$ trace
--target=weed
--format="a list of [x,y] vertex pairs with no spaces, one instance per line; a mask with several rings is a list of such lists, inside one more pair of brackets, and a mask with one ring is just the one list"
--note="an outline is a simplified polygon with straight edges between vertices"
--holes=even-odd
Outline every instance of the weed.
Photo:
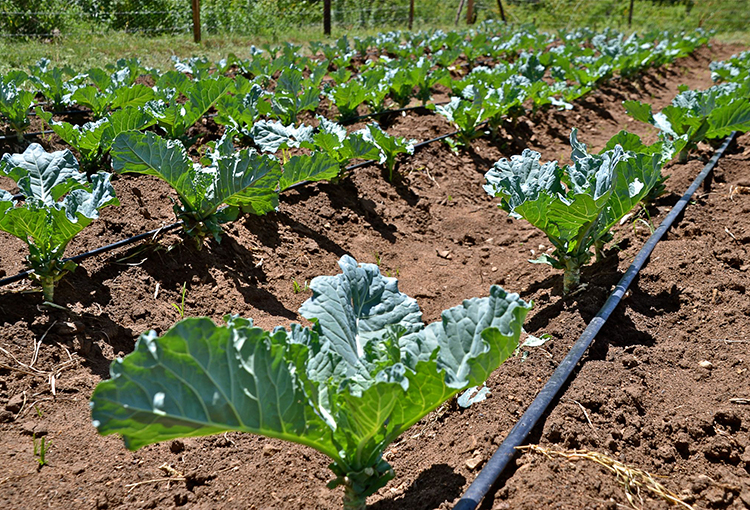
[[306,292],[309,288],[308,282],[306,280],[302,286],[295,280],[292,281],[294,295],[295,294],[298,294],[302,292]]
[[51,442],[46,441],[46,437],[42,436],[38,442],[35,434],[32,435],[33,443],[33,454],[36,459],[38,463],[40,468],[47,465],[46,454],[51,444]]
[[179,314],[181,318],[184,318],[185,306],[186,286],[186,282],[184,282],[182,287],[181,296],[181,300],[180,304],[172,303],[171,305],[176,309]]

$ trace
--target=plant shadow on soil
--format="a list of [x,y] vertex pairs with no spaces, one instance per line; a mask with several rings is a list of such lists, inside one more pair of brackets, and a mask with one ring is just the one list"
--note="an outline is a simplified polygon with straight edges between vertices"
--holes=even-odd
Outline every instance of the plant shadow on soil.
[[[366,198],[359,198],[360,193],[355,183],[348,176],[337,184],[317,183],[313,186],[303,186],[296,188],[293,192],[285,194],[284,202],[290,206],[306,203],[319,194],[325,195],[330,201],[330,205],[333,210],[344,214],[355,215],[367,222],[370,227],[390,243],[395,243],[397,229],[395,225],[386,223],[376,210],[376,205],[373,201]],[[329,246],[335,246],[342,254],[347,252],[321,234],[307,227],[303,230],[296,228],[290,216],[280,213],[276,213],[276,217],[280,220],[288,220],[287,224],[296,230],[313,238],[319,245],[325,246],[318,241],[323,240]],[[412,192],[411,196],[403,196],[412,206],[418,199]],[[340,253],[334,249],[324,248],[333,253]],[[297,226],[305,226],[297,222]],[[396,169],[394,176],[398,173]],[[388,176],[383,173],[384,178]]]
[[416,480],[408,488],[404,494],[394,499],[384,499],[367,506],[371,510],[391,510],[395,508],[401,509],[405,508],[417,510],[423,509],[427,510],[439,507],[445,501],[450,501],[458,497],[461,493],[462,488],[466,483],[466,478],[455,472],[453,468],[444,463],[433,465],[420,473]]

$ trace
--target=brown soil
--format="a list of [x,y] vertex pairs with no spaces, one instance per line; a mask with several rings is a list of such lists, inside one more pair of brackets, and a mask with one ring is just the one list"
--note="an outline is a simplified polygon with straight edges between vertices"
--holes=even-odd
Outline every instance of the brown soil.
[[[390,447],[386,454],[398,476],[368,501],[375,510],[451,508],[520,416],[601,305],[649,234],[648,223],[658,224],[711,154],[707,147],[688,164],[669,167],[668,193],[616,231],[616,243],[603,261],[584,269],[585,291],[563,299],[561,273],[526,261],[550,246],[546,238],[523,221],[511,221],[482,190],[483,174],[498,159],[529,147],[542,151],[544,159],[567,159],[569,129],[577,125],[580,139],[597,150],[622,127],[652,137],[652,129],[629,120],[619,102],[636,97],[664,107],[680,86],[709,87],[708,62],[727,57],[741,48],[716,45],[665,69],[651,71],[640,81],[611,83],[575,105],[575,109],[522,120],[501,139],[478,139],[471,149],[455,156],[444,144],[434,144],[401,161],[401,179],[391,185],[377,166],[360,169],[339,185],[321,184],[292,191],[283,197],[278,212],[262,217],[248,217],[229,225],[221,245],[210,244],[200,251],[173,233],[152,244],[88,259],[59,285],[57,296],[70,310],[40,309],[41,297],[27,281],[5,287],[0,297],[0,508],[249,508],[254,509],[341,508],[341,493],[324,487],[331,476],[326,458],[306,447],[238,433],[154,445],[129,453],[117,437],[100,438],[90,423],[88,399],[114,357],[131,352],[136,336],[150,328],[163,332],[180,318],[174,307],[184,283],[186,315],[214,317],[236,312],[267,328],[299,319],[296,311],[310,292],[294,293],[293,281],[302,285],[316,275],[338,273],[336,261],[347,252],[362,262],[380,262],[381,269],[400,278],[401,290],[418,299],[427,321],[437,320],[441,311],[469,297],[484,295],[494,282],[535,302],[525,327],[533,335],[550,334],[552,339],[509,360],[490,377],[491,398],[462,411],[448,405],[425,418]],[[596,339],[570,384],[529,440],[557,450],[587,448],[661,477],[659,481],[697,508],[750,508],[750,349],[749,263],[750,257],[750,136],[742,136],[719,164],[712,192],[697,194],[681,220],[659,244],[627,296]],[[617,509],[629,507],[625,493],[613,475],[594,463],[572,462],[526,453],[518,459],[481,508]],[[122,176],[114,183],[123,206],[111,208],[71,243],[68,253],[75,254],[172,222],[171,191],[161,182],[145,176]],[[451,129],[440,117],[412,114],[391,119],[388,131],[423,140]],[[0,271],[9,276],[23,269],[24,244],[3,234],[0,249]],[[33,447],[43,435],[48,440],[47,465],[40,468]],[[642,491],[645,508],[667,508],[667,504]],[[54,137],[42,141],[48,148],[60,146]]]

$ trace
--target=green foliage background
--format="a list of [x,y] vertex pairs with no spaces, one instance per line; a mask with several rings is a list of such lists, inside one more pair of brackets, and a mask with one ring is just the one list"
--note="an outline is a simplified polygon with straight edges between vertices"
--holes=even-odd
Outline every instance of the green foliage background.
[[[0,36],[38,36],[47,37],[85,33],[105,33],[113,30],[151,34],[170,33],[189,33],[192,28],[191,2],[187,0],[0,0]],[[323,0],[201,0],[202,29],[207,34],[270,35],[283,39],[290,33],[301,28],[322,25]],[[635,0],[632,24],[637,29],[673,29],[702,27],[723,32],[746,32],[750,24],[750,0]],[[552,29],[586,26],[595,29],[607,27],[627,28],[630,0],[502,0],[507,19],[511,23],[534,23],[541,28]],[[388,30],[407,27],[409,0],[333,0],[333,26],[346,30],[369,28]],[[415,28],[454,26],[459,0],[415,0]],[[500,18],[497,0],[475,1],[476,21]],[[465,9],[458,24],[466,25]]]

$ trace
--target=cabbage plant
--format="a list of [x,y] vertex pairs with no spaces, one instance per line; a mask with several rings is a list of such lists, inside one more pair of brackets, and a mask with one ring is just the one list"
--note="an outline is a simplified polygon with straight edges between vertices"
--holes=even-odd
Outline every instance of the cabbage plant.
[[112,363],[110,380],[98,384],[91,401],[93,423],[101,435],[120,433],[129,449],[176,438],[240,431],[278,438],[308,446],[329,457],[335,477],[327,486],[344,486],[344,509],[359,510],[366,508],[366,499],[394,477],[394,471],[382,456],[388,445],[417,421],[465,388],[480,385],[517,347],[522,323],[531,305],[493,285],[488,297],[465,300],[461,305],[444,311],[440,321],[424,326],[417,302],[399,291],[396,279],[382,276],[374,264],[359,264],[346,255],[339,262],[343,274],[313,278],[311,285],[313,295],[300,307],[300,314],[312,322],[312,328],[297,324],[268,331],[253,326],[253,321],[227,315],[225,326],[217,326],[208,318],[183,319],[160,337],[153,331],[140,336],[133,353]]
[[679,153],[678,161],[682,163],[687,162],[689,150],[696,148],[699,142],[728,136],[733,131],[744,132],[750,130],[750,88],[749,84],[724,83],[702,91],[693,91],[681,86],[681,93],[674,98],[671,104],[654,114],[651,105],[637,101],[627,101],[623,103],[628,114],[637,120],[654,125],[660,130],[660,137],[671,142]]
[[562,168],[555,162],[540,163],[540,153],[528,149],[508,160],[504,158],[497,162],[486,175],[487,183],[484,187],[489,194],[501,198],[501,207],[515,217],[522,217],[544,232],[554,247],[553,254],[544,254],[531,262],[551,264],[554,268],[564,270],[563,285],[565,294],[573,290],[580,284],[580,268],[590,260],[592,246],[599,255],[604,244],[611,239],[610,229],[651,191],[660,179],[664,157],[658,152],[650,154],[627,151],[618,145],[598,155],[588,153],[585,145],[577,141],[577,130],[573,129],[570,138],[573,164]]
[[34,100],[34,93],[28,90],[22,89],[20,85],[21,81],[26,78],[25,74],[20,74],[17,76],[10,75],[5,77],[0,76],[0,113],[7,121],[16,134],[18,143],[23,143],[23,134],[27,131],[30,126],[30,121],[28,117],[29,110]]
[[[125,132],[115,138],[111,151],[114,170],[118,172],[131,172],[155,176],[167,182],[178,194],[181,203],[174,205],[175,214],[183,223],[185,232],[196,240],[199,250],[205,237],[211,234],[216,241],[220,241],[222,229],[221,224],[236,219],[240,210],[260,215],[273,211],[278,204],[278,193],[277,188],[281,172],[280,164],[273,157],[259,154],[253,150],[235,151],[229,135],[222,138],[200,163],[193,163],[180,141],[166,140],[153,133]],[[221,205],[230,206],[220,210]]]
[[76,265],[73,261],[63,261],[63,254],[69,242],[82,230],[98,217],[100,208],[110,205],[120,205],[110,181],[110,174],[102,172],[93,175],[90,183],[79,170],[77,161],[69,150],[48,153],[38,144],[32,144],[21,154],[5,154],[0,162],[0,174],[15,180],[25,200],[17,202],[11,193],[0,189],[0,229],[26,241],[30,254],[26,257],[31,273],[31,278],[40,281],[46,301],[53,302],[55,283],[66,273],[75,269]]

